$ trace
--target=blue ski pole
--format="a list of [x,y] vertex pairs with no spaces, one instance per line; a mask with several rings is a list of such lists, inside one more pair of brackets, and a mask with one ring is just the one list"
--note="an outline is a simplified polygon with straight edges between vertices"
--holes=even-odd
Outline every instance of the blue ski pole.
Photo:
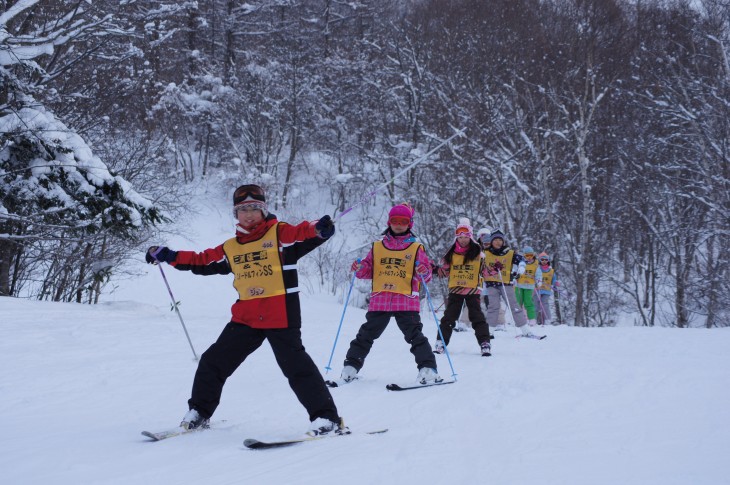
[[[325,365],[326,373],[332,370],[330,366],[332,361],[336,346],[344,319],[347,307],[355,280],[356,276],[356,271],[354,271],[346,298],[344,304],[344,306],[340,322],[337,330],[330,357],[326,367]],[[360,263],[361,259],[358,258],[357,261],[358,265]]]
[[422,283],[426,294],[427,300],[436,324],[439,336],[444,344],[445,353],[447,357],[451,370],[454,381],[456,381],[457,374],[455,372],[450,355],[440,328],[437,316],[432,302],[430,297],[430,293],[426,284],[425,280],[423,276],[419,274]]

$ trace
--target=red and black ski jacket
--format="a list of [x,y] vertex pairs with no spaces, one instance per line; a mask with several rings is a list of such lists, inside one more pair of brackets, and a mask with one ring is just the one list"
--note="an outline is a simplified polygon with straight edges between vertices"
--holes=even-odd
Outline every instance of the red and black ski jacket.
[[[239,243],[247,243],[261,238],[273,225],[277,225],[277,236],[279,243],[279,254],[283,272],[284,287],[295,290],[298,286],[298,275],[295,265],[299,259],[328,240],[318,236],[312,224],[306,221],[295,226],[278,222],[275,215],[269,214],[264,222],[258,226],[250,233],[237,232],[236,238]],[[298,290],[281,295],[249,300],[236,300],[231,309],[233,322],[260,329],[301,328],[301,312]],[[222,245],[207,249],[200,253],[189,251],[178,251],[176,259],[171,265],[180,270],[186,270],[198,275],[231,274],[232,270]]]

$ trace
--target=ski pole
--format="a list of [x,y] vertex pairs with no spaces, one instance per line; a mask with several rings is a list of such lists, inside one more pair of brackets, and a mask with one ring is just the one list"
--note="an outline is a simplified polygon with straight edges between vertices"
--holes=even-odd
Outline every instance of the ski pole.
[[431,310],[437,327],[438,333],[441,339],[444,344],[444,348],[451,370],[453,378],[455,382],[457,374],[455,372],[446,343],[444,338],[431,300],[429,291],[427,285],[423,276],[419,274],[422,283],[426,293],[427,301]]
[[359,201],[339,214],[335,216],[334,220],[338,220],[358,206],[366,202],[375,195],[377,192],[386,187],[396,179],[416,166],[424,161],[433,154],[439,150],[450,141],[458,136],[463,136],[465,129],[464,127],[448,138],[444,140],[431,150],[417,159],[395,175],[390,179],[363,196]]
[[[325,365],[326,374],[331,370],[332,370],[330,366],[332,361],[335,350],[343,323],[345,314],[350,297],[354,284],[356,276],[356,271],[354,271],[349,287],[349,289],[344,303],[344,307],[336,334],[331,353],[326,367]],[[358,257],[357,261],[358,265],[361,261]]]
[[435,312],[437,312],[443,307],[446,302],[446,300],[444,300],[439,306],[439,307],[435,309]]
[[512,321],[514,325],[515,329],[517,329],[516,321],[510,305],[506,290],[506,289],[502,276],[501,269],[498,273],[503,291],[504,296],[506,304],[510,314]]
[[178,303],[176,301],[174,297],[167,279],[161,265],[158,264],[159,269],[166,286],[169,294],[172,301],[172,305],[176,312],[178,316],[188,341],[192,351],[194,355],[195,361],[199,361],[198,356],[194,348],[191,340],[178,307]]
[[536,286],[533,290],[535,294],[540,305],[543,325],[544,325],[546,314],[544,306],[542,302],[541,295],[538,291]]

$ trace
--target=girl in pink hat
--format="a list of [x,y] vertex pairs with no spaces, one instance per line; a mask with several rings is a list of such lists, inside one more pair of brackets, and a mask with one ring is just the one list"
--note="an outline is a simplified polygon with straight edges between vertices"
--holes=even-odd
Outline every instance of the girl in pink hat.
[[443,354],[445,346],[449,343],[455,323],[465,303],[470,319],[482,356],[491,356],[490,332],[485,316],[481,309],[480,300],[482,289],[483,272],[485,271],[484,256],[480,245],[474,240],[472,227],[468,219],[462,218],[456,228],[454,242],[442,260],[438,272],[439,277],[448,277],[448,286],[449,292],[445,311],[440,326],[443,342],[437,337],[434,353]]
[[372,279],[372,288],[365,323],[361,326],[347,353],[341,376],[342,382],[349,382],[355,379],[372,347],[375,340],[382,335],[390,320],[394,318],[413,354],[419,371],[417,380],[423,384],[443,381],[437,372],[436,362],[427,338],[422,331],[423,326],[420,317],[420,303],[419,292],[422,278],[426,283],[432,279],[432,268],[422,244],[417,242],[412,232],[414,210],[407,204],[398,204],[389,211],[388,227],[383,233],[383,238],[373,243],[371,250],[363,260],[352,263],[352,269],[358,279]]

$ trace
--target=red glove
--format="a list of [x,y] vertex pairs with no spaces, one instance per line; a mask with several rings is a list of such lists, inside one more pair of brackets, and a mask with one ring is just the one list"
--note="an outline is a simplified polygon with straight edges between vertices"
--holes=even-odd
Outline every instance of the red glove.
[[449,269],[447,268],[439,267],[438,270],[438,276],[442,278],[448,277],[449,275]]
[[353,262],[351,267],[351,271],[357,271],[360,269],[361,265],[360,261],[358,260],[357,260]]
[[428,274],[430,272],[430,268],[427,265],[419,263],[416,267],[416,271],[420,276],[424,276]]

